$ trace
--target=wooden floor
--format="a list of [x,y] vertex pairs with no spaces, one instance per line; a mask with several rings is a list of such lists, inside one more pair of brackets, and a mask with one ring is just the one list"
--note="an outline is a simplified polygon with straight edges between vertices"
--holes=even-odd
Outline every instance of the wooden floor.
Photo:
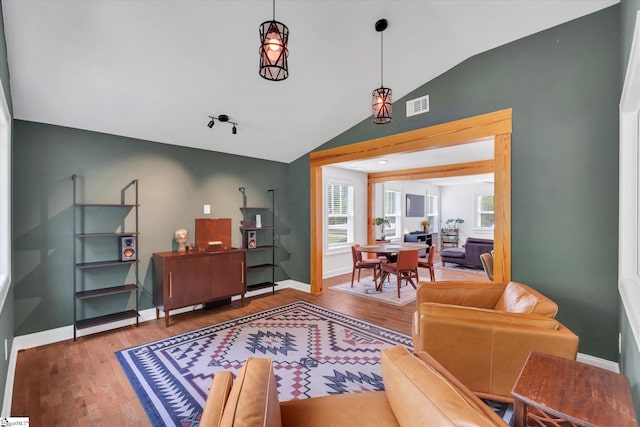
[[[329,286],[350,281],[350,274],[335,277],[324,281],[325,293],[314,295],[292,289],[282,289],[273,294],[248,298],[243,308],[238,300],[227,306],[206,310],[199,310],[173,316],[169,327],[165,328],[163,319],[141,323],[138,327],[132,326],[79,338],[76,342],[70,340],[36,348],[24,350],[18,353],[13,394],[11,416],[29,417],[31,427],[50,426],[149,426],[149,421],[115,356],[116,351],[168,337],[299,300],[306,301],[409,335],[412,314],[415,308],[413,303],[400,306],[384,304],[365,298],[328,290]],[[436,280],[464,280],[487,281],[485,275],[436,269]],[[420,278],[428,278],[427,270],[420,269]]]

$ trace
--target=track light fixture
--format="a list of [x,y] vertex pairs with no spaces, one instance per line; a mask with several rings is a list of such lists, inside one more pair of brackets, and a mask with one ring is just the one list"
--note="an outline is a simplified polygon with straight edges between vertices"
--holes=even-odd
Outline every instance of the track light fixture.
[[211,119],[210,120],[207,125],[207,127],[212,128],[214,125],[216,120],[220,122],[227,122],[231,124],[232,124],[232,134],[237,134],[237,129],[238,123],[229,120],[229,116],[225,114],[222,114],[218,116],[207,116]]

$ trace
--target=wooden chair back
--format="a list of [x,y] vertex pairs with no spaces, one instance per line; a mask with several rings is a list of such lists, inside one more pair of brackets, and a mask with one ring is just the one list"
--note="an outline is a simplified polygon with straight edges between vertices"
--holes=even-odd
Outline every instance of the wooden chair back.
[[402,271],[413,270],[418,268],[418,257],[419,249],[407,249],[405,250],[401,250],[398,252],[397,265],[397,270]]

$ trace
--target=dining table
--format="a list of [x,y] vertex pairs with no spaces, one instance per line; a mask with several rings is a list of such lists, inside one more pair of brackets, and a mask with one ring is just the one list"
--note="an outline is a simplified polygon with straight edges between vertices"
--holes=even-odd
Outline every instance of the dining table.
[[421,243],[403,242],[399,243],[384,243],[368,245],[360,245],[358,249],[362,252],[371,253],[375,253],[383,255],[392,255],[397,254],[400,250],[411,249],[424,249],[428,250],[429,247],[425,244]]
[[[382,243],[376,244],[360,245],[358,249],[362,252],[369,253],[374,253],[380,256],[386,256],[388,259],[402,250],[419,249],[424,249],[428,251],[428,245],[422,243],[402,242],[397,243]],[[378,293],[382,292],[382,279],[380,285],[376,284],[375,290],[373,289],[365,291],[368,293]]]

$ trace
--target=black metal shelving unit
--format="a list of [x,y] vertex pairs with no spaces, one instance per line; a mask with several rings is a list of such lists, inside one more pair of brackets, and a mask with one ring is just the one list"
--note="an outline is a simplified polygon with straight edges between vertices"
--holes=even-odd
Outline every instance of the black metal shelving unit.
[[[73,184],[73,228],[74,232],[73,251],[73,289],[74,293],[73,306],[74,328],[74,342],[77,338],[77,330],[129,319],[135,319],[137,327],[139,320],[139,246],[138,179],[133,180],[125,186],[121,193],[121,203],[117,204],[93,203],[79,203],[77,187],[78,178],[75,174],[71,177]],[[122,260],[120,254],[116,253],[115,259],[84,262],[81,255],[84,249],[91,244],[88,240],[95,239],[112,239],[116,240],[128,237],[135,237],[135,258]],[[85,317],[78,314],[83,302],[90,299],[98,298],[123,293],[135,293],[135,308],[89,317]],[[130,231],[96,231],[86,232],[84,228],[89,209],[98,209],[121,210],[121,214],[123,227],[128,216],[133,214],[134,230]],[[95,288],[85,289],[84,272],[93,269],[107,268],[126,265],[134,269],[134,283],[128,283]],[[126,195],[133,192],[134,203],[125,203]]]
[[[267,288],[272,288],[274,294],[276,285],[275,281],[275,271],[278,266],[275,259],[276,253],[275,200],[275,192],[273,189],[267,190],[271,197],[271,206],[248,206],[245,187],[240,187],[239,190],[243,195],[243,205],[241,208],[243,219],[240,229],[242,233],[243,246],[247,251],[246,274],[246,289],[249,291]],[[270,270],[269,280],[252,281],[253,272]],[[258,227],[251,220],[257,213],[264,217],[265,225]],[[249,239],[249,232],[256,232],[255,245],[250,244]],[[265,279],[264,272],[259,274],[263,274],[262,279]],[[270,253],[265,255],[268,250]]]

